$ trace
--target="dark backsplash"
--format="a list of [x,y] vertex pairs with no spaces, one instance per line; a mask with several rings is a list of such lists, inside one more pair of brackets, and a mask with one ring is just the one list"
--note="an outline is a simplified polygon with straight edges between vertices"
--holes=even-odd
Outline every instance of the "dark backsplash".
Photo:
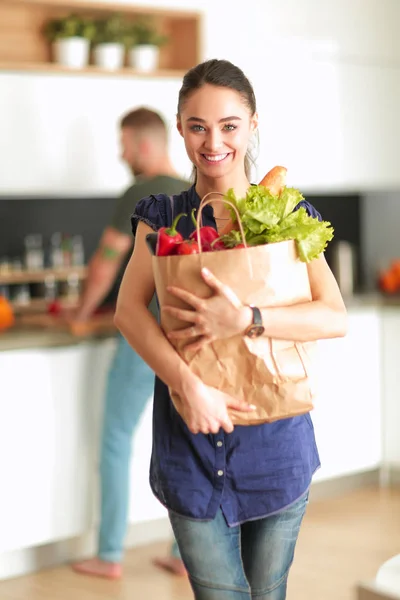
[[[103,230],[110,221],[116,197],[74,197],[49,196],[45,197],[0,197],[0,259],[5,256],[9,258],[24,257],[24,237],[31,233],[42,233],[45,249],[48,245],[53,232],[60,232],[70,235],[83,235],[86,263],[94,251]],[[363,278],[361,225],[361,197],[357,195],[321,195],[304,193],[305,198],[310,201],[321,214],[324,219],[330,221],[335,229],[335,240],[347,240],[356,246],[358,257],[358,279],[362,286]],[[329,263],[331,244],[325,253]],[[115,298],[117,283],[110,297]]]
[[83,235],[86,259],[92,254],[103,230],[111,217],[116,197],[70,197],[44,197],[0,197],[0,257],[5,256],[11,257],[23,256],[24,250],[24,236],[33,233],[40,233],[43,237],[44,247],[48,245],[51,235],[55,232],[60,232],[70,235]]
[[[51,235],[57,231],[67,235],[81,235],[83,239],[85,255],[85,262],[87,262],[97,247],[101,234],[111,218],[116,197],[66,197],[48,196],[46,197],[0,197],[0,262],[3,256],[11,259],[18,258],[22,259],[24,255],[24,239],[27,234],[38,233],[42,235],[44,250],[48,249]],[[115,284],[105,300],[106,304],[115,303],[122,271]]]
[[332,252],[334,247],[334,243],[338,241],[346,241],[351,243],[355,247],[357,255],[357,268],[356,277],[358,290],[363,290],[365,286],[365,265],[363,261],[364,254],[361,221],[362,210],[363,208],[362,196],[357,194],[347,195],[318,195],[305,193],[304,196],[320,213],[323,219],[330,222],[334,228],[334,240],[328,246],[326,252],[327,263],[331,263]]

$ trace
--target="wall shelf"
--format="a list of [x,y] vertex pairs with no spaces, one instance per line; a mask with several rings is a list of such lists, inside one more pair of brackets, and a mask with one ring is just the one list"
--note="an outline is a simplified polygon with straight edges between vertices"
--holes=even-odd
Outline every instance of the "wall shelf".
[[[37,321],[37,316],[46,315],[48,307],[51,302],[52,301],[41,298],[32,298],[27,302],[23,303],[16,301],[10,301],[15,315],[32,315],[32,323],[36,317]],[[63,310],[71,310],[77,308],[78,304],[78,298],[59,297],[57,300]],[[23,322],[28,325],[28,318]]]
[[[189,11],[176,11],[99,2],[92,2],[81,0],[0,0],[0,71],[18,71],[83,75],[147,77],[180,77],[190,68],[201,61],[200,36],[201,13]],[[128,20],[133,20],[138,17],[151,17],[155,19],[159,31],[168,36],[169,42],[160,49],[160,70],[144,75],[128,67],[118,71],[105,70],[91,65],[82,70],[65,68],[52,62],[51,45],[42,33],[44,24],[50,19],[66,15],[71,13],[97,18],[109,14],[120,13]]]
[[56,269],[51,268],[34,271],[28,271],[24,270],[4,273],[0,273],[0,285],[12,285],[21,284],[42,283],[49,277],[53,278],[56,281],[67,281],[69,277],[74,276],[81,280],[85,279],[87,275],[87,267],[80,267],[72,267]]
[[186,71],[185,70],[163,69],[159,69],[149,73],[137,71],[134,69],[127,67],[117,70],[109,70],[98,67],[94,65],[89,65],[82,69],[74,69],[51,63],[43,63],[9,62],[0,60],[0,72],[22,72],[69,75],[74,76],[102,76],[140,78],[182,78]]

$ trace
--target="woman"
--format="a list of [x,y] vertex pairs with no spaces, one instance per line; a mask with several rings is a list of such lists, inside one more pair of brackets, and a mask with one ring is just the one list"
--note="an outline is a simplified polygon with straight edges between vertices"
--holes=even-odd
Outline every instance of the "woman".
[[[196,66],[185,75],[179,95],[177,125],[196,173],[195,186],[171,199],[163,195],[147,197],[139,203],[132,221],[136,236],[134,253],[128,266],[120,289],[115,320],[118,327],[129,342],[157,374],[154,399],[154,433],[150,484],[158,499],[167,507],[174,532],[197,600],[259,599],[282,600],[286,597],[287,578],[306,505],[312,476],[320,464],[309,414],[268,424],[234,428],[228,413],[229,406],[244,411],[253,410],[243,399],[233,398],[202,383],[179,357],[147,309],[154,291],[151,257],[144,240],[147,234],[171,223],[173,215],[183,212],[190,214],[207,192],[225,192],[232,186],[238,196],[245,194],[250,184],[248,150],[251,138],[257,127],[256,101],[252,87],[242,71],[227,61],[211,60]],[[313,300],[309,303],[288,307],[260,308],[266,336],[304,341],[343,336],[346,329],[346,313],[342,298],[325,258],[321,256],[308,265]],[[206,302],[180,289],[170,290],[193,307],[193,311],[183,311],[167,307],[163,309],[189,323],[187,328],[170,336],[181,337],[196,345],[246,332],[252,322],[253,310],[239,303],[232,292],[205,271],[203,277],[215,294]],[[204,208],[204,223],[221,230],[229,217],[228,209],[221,202]],[[183,402],[179,415],[170,400],[167,386],[177,391]],[[191,233],[193,226],[189,216],[180,220],[179,229],[185,237]],[[302,204],[312,216],[320,216],[305,200]]]

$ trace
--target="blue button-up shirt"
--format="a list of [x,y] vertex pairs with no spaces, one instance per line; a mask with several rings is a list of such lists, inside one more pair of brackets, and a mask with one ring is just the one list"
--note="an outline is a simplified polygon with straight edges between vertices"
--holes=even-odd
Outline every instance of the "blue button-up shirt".
[[[221,429],[218,434],[192,434],[173,406],[167,387],[160,379],[156,377],[153,413],[153,441],[150,474],[150,484],[155,495],[166,508],[188,518],[203,520],[213,520],[220,506],[230,527],[247,521],[265,517],[285,509],[302,496],[309,488],[313,474],[320,465],[311,418],[309,414],[281,420],[268,424],[249,426],[235,426],[234,431],[228,435]],[[164,195],[146,197],[139,202],[132,217],[132,227],[135,234],[138,221],[143,221],[156,231],[163,226],[170,226],[172,221],[171,199]],[[194,229],[190,215],[193,208],[198,208],[200,201],[194,187],[173,197],[174,216],[183,212],[189,216],[179,219],[178,230],[187,239]],[[209,204],[203,210],[203,224],[216,227],[212,208]],[[320,219],[319,213],[307,202],[303,201],[297,206],[304,206],[309,214]]]

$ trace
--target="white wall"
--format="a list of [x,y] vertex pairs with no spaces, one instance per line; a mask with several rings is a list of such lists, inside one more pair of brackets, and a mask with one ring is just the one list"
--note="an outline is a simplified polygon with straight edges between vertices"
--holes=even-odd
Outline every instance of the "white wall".
[[[389,118],[396,110],[397,100],[386,110],[384,128],[374,125],[378,118],[382,102],[393,95],[393,81],[400,81],[400,69],[386,77],[387,64],[400,65],[400,44],[395,28],[400,19],[400,3],[394,0],[249,0],[244,6],[242,1],[182,0],[158,0],[158,7],[198,9],[204,14],[203,45],[204,58],[228,58],[243,68],[253,82],[258,98],[262,147],[257,177],[274,164],[282,162],[288,166],[292,183],[312,188],[352,187],[384,185],[387,180],[398,177],[393,161],[383,160],[375,170],[378,148],[387,148],[385,156],[391,157],[400,132],[395,120]],[[0,193],[31,194],[47,192],[80,194],[118,192],[129,182],[129,175],[119,160],[117,122],[122,113],[143,102],[161,111],[171,126],[171,151],[174,163],[181,174],[187,176],[190,171],[182,143],[174,128],[174,117],[180,80],[155,80],[109,77],[12,73],[0,73]],[[361,65],[374,65],[379,72],[370,71],[364,76]],[[378,86],[373,85],[381,70],[385,75]],[[341,70],[340,65],[352,66],[353,70]],[[147,0],[142,6],[154,6],[154,2]],[[364,93],[363,80],[366,79],[368,93]]]
[[87,192],[102,193],[118,191],[130,181],[130,174],[119,159],[119,143],[118,120],[123,113],[133,107],[144,104],[161,111],[171,128],[171,154],[177,169],[190,172],[183,146],[178,140],[173,121],[180,81],[167,79],[158,80],[105,77],[92,77],[33,74],[2,74],[0,78],[1,91],[0,96],[0,153],[1,161],[0,192],[30,194],[48,192],[69,192],[79,194]]
[[400,47],[397,34],[400,15],[400,6],[398,0],[249,0],[245,3],[241,0],[137,0],[119,0],[120,4],[140,6],[157,6],[161,8],[203,11],[205,17],[204,40],[205,57],[224,57],[244,63],[249,56],[258,57],[270,37],[305,39],[321,41],[336,45],[342,56],[347,59],[359,57],[367,61],[374,60],[381,62],[400,60]]

